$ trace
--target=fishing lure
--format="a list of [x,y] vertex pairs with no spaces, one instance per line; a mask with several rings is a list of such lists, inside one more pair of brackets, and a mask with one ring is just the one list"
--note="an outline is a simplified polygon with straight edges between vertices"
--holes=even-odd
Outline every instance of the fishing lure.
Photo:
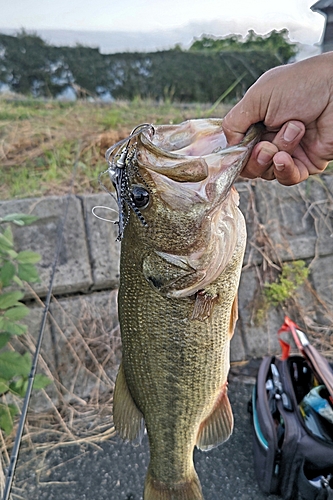
[[124,230],[128,222],[131,209],[144,226],[148,226],[139,208],[145,208],[149,202],[149,188],[146,189],[141,186],[133,184],[132,180],[135,175],[141,178],[138,168],[136,153],[137,149],[137,143],[131,141],[144,131],[150,131],[151,137],[156,132],[152,124],[144,123],[134,128],[129,137],[118,142],[106,151],[105,156],[109,166],[107,170],[100,175],[107,173],[115,189],[116,195],[107,190],[99,178],[100,185],[116,200],[118,208],[119,220],[115,222],[118,226],[118,235],[117,240],[120,241],[123,237]]

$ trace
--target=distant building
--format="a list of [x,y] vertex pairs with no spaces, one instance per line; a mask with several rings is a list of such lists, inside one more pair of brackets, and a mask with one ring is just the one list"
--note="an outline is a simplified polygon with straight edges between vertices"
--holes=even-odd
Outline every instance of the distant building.
[[311,8],[312,11],[317,12],[324,15],[326,19],[322,41],[322,52],[333,51],[333,0],[318,0]]

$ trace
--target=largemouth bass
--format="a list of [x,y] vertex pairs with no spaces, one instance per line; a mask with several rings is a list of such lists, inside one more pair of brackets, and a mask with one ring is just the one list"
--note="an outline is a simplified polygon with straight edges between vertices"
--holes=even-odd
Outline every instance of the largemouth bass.
[[118,302],[123,350],[123,355],[116,382],[114,397],[114,424],[121,437],[132,440],[141,435],[145,425],[149,439],[150,459],[144,490],[144,500],[203,500],[200,483],[193,464],[194,446],[207,451],[228,439],[233,429],[233,417],[227,393],[227,378],[229,367],[229,345],[237,318],[237,292],[246,240],[246,230],[243,216],[238,208],[238,195],[233,185],[261,134],[254,127],[239,146],[227,148],[219,119],[189,121],[176,125],[154,127],[147,125],[137,128],[127,142],[123,141],[109,150],[109,174],[116,188],[119,211],[119,238],[121,242],[121,274]]

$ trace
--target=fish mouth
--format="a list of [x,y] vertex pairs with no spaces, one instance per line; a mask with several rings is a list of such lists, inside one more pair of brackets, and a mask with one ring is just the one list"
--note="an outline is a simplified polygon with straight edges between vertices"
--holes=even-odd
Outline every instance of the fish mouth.
[[175,126],[162,126],[156,127],[154,135],[144,130],[138,138],[138,147],[137,158],[139,167],[149,172],[159,197],[172,208],[180,210],[188,210],[193,204],[202,203],[211,203],[213,207],[219,205],[228,194],[235,180],[243,169],[250,155],[255,144],[259,141],[263,128],[260,124],[251,127],[240,144],[228,147],[222,128],[222,119],[191,120]]
[[240,155],[242,161],[237,170],[237,175],[247,161],[247,153],[251,152],[253,146],[258,141],[261,134],[261,127],[259,123],[251,127],[240,144],[233,146],[228,146],[222,127],[222,119],[198,119],[196,120],[189,120],[179,125],[155,127],[154,135],[144,130],[139,137],[142,146],[138,151],[138,159],[139,165],[178,182],[199,182],[207,178],[211,166],[219,162],[220,172],[227,169],[230,165],[235,163],[236,156]]
[[[184,224],[193,224],[193,231],[201,231],[201,223],[209,228],[206,239],[202,239],[198,236],[198,244],[186,253],[177,252],[177,246],[165,248],[156,248],[152,261],[146,264],[147,270],[144,274],[149,283],[161,293],[171,298],[183,298],[193,295],[213,283],[230,261],[237,245],[238,238],[245,242],[246,236],[243,220],[238,214],[238,205],[239,199],[237,191],[231,187],[244,167],[255,145],[260,139],[262,129],[261,125],[252,127],[238,146],[225,147],[226,141],[221,126],[222,120],[210,120],[206,130],[201,123],[196,127],[195,120],[181,124],[183,133],[173,138],[174,129],[169,126],[157,127],[155,135],[149,138],[144,131],[140,136],[138,161],[139,167],[147,171],[154,184],[154,195],[165,203],[171,211],[182,213]],[[150,269],[162,269],[161,259],[169,270],[163,279],[159,276],[151,276]],[[186,135],[186,124],[190,129]],[[199,151],[205,153],[200,156]],[[192,157],[189,153],[195,153]]]
[[[137,174],[147,188],[148,186],[140,169],[146,170],[154,182],[157,194],[168,204],[169,198],[171,208],[174,200],[176,209],[185,209],[193,203],[213,202],[217,192],[221,193],[219,199],[220,203],[231,188],[234,181],[243,168],[255,143],[259,140],[261,133],[257,126],[251,128],[238,146],[227,147],[227,143],[222,127],[222,119],[197,119],[184,122],[178,125],[164,125],[156,127],[147,123],[135,127],[128,138],[122,140],[109,148],[105,155],[109,166],[107,170],[100,175],[107,173],[115,189],[119,215],[118,226],[118,241],[122,239],[132,210],[144,226],[148,225],[137,206],[131,189],[133,179]],[[105,186],[104,189],[113,196]]]

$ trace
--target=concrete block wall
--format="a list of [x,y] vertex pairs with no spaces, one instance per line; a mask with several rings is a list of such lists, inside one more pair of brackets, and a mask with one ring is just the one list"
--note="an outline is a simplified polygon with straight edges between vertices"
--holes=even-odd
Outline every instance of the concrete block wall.
[[[254,181],[239,182],[236,186],[240,194],[240,207],[247,221],[248,239],[239,292],[239,319],[231,347],[231,361],[237,361],[279,352],[276,333],[283,321],[285,311],[280,308],[270,309],[265,320],[259,325],[255,323],[256,296],[271,264],[298,259],[305,259],[310,266],[309,285],[300,289],[295,296],[293,305],[298,304],[297,313],[307,326],[332,332],[333,288],[333,176],[323,175],[293,187],[283,187],[276,182]],[[102,193],[86,196],[70,196],[67,221],[53,291],[58,300],[51,308],[53,316],[68,339],[73,340],[73,332],[79,325],[89,342],[95,343],[90,337],[89,322],[97,319],[107,338],[108,330],[111,343],[114,335],[118,342],[114,361],[119,363],[119,331],[117,327],[116,297],[119,280],[119,264],[120,244],[116,241],[117,227],[112,224],[96,219],[90,210],[97,205],[112,206],[112,200],[108,194]],[[0,203],[0,213],[5,214],[17,212],[36,214],[40,219],[30,227],[13,227],[16,250],[30,249],[41,253],[42,259],[38,266],[42,283],[33,286],[40,298],[46,296],[57,240],[59,236],[58,229],[64,214],[67,198],[54,196],[38,199],[13,200]],[[54,371],[59,370],[59,365],[73,367],[73,353],[64,351],[64,339],[50,341],[51,337],[57,339],[57,331],[50,320],[43,350]],[[82,394],[89,395],[94,382],[94,376],[86,372],[75,376],[86,389]],[[31,304],[33,312],[27,320],[31,334],[37,335],[40,312],[36,313],[36,305]],[[74,371],[68,368],[68,379],[73,381]],[[28,291],[25,299],[30,300],[34,295]],[[112,381],[115,374],[108,368]],[[328,335],[326,349],[331,342]]]
[[[38,221],[31,225],[22,227],[12,225],[16,251],[29,249],[40,253],[42,257],[38,267],[41,283],[34,285],[34,289],[39,296],[44,297],[47,293],[58,240],[67,202],[67,197],[52,197],[15,200],[0,202],[0,213],[6,215],[12,213],[19,213],[32,214],[39,217]],[[88,249],[88,244],[81,200],[71,195],[68,206],[68,215],[54,283],[54,294],[57,295],[88,291],[93,284],[92,272]],[[27,297],[32,295],[27,292]]]
[[[327,334],[325,345],[316,344],[317,348],[333,352],[333,342],[330,335],[333,330],[333,208],[333,176],[324,175],[312,177],[297,186],[285,187],[275,182],[267,182],[260,180],[243,183],[238,188],[241,195],[241,208],[247,221],[248,239],[239,291],[239,319],[235,337],[240,337],[245,357],[260,357],[270,353],[280,353],[276,332],[283,321],[284,314],[288,313],[296,320],[300,320],[309,331],[322,332],[326,330]],[[257,325],[255,321],[256,296],[265,276],[265,271],[271,264],[303,259],[310,268],[308,283],[298,289],[288,308],[270,308],[266,318],[261,324]],[[232,359],[239,359],[241,351],[232,350]]]

